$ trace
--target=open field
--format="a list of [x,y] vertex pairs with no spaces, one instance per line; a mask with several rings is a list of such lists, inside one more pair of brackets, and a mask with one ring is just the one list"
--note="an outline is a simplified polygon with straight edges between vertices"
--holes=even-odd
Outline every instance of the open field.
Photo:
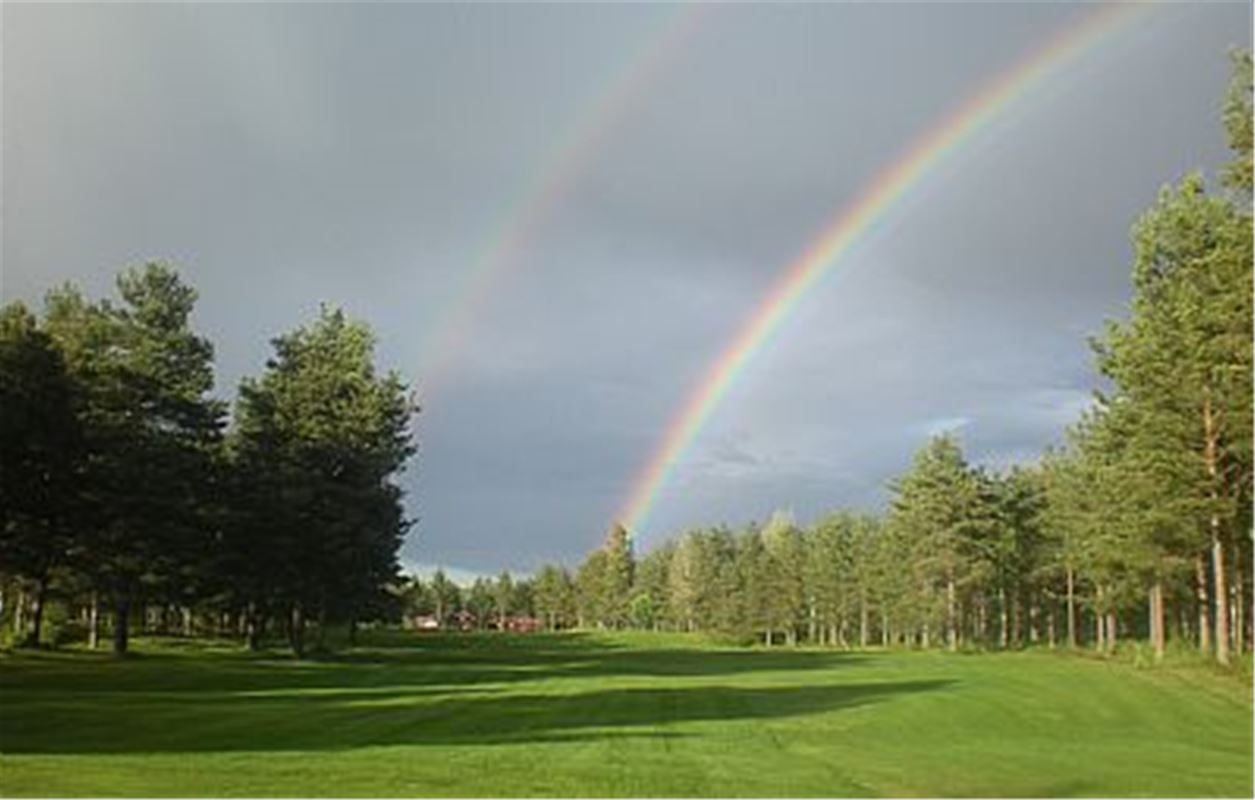
[[371,643],[331,659],[304,662],[227,650],[140,644],[140,656],[120,662],[86,652],[0,656],[0,794],[16,795],[553,795],[576,796],[734,795],[777,796],[828,795],[1252,795],[1252,714],[1250,694],[1233,678],[1202,671],[1154,670],[1050,653],[972,654],[732,650],[677,637],[579,635],[430,637],[378,633]]

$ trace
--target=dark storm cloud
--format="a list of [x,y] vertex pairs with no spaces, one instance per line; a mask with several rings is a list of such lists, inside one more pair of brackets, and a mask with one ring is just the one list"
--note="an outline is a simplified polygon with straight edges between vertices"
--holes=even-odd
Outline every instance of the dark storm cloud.
[[[943,115],[1088,9],[1070,4],[712,6],[683,45],[600,136],[594,156],[475,308],[442,382],[431,383],[420,354],[468,270],[545,162],[677,10],[666,6],[327,5],[6,7],[4,38],[3,298],[34,300],[51,284],[70,278],[101,294],[118,267],[149,257],[173,259],[202,294],[197,324],[217,342],[221,394],[263,364],[268,338],[305,320],[328,299],[375,326],[383,360],[415,382],[423,397],[419,456],[405,478],[418,524],[405,560],[489,572],[577,558],[599,540],[674,413],[785,267],[867,181]],[[764,519],[776,508],[791,508],[803,521],[843,503],[871,507],[929,434],[953,430],[974,457],[997,467],[1032,458],[1080,413],[1095,384],[1085,339],[1127,300],[1128,227],[1163,183],[1226,158],[1218,118],[1230,45],[1249,45],[1249,7],[1211,4],[1157,7],[1010,109],[929,177],[809,296],[743,374],[668,484],[644,538],[647,544],[684,525]]]

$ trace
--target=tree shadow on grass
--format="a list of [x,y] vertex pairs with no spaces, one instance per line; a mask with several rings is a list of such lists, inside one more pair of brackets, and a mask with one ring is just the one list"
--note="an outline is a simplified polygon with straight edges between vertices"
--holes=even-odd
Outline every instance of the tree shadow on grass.
[[751,721],[831,713],[918,693],[942,690],[954,682],[945,680],[911,681],[751,688],[722,686],[616,688],[569,694],[417,693],[410,690],[351,695],[316,693],[257,702],[256,698],[193,693],[156,697],[105,696],[92,703],[45,705],[41,717],[8,721],[0,731],[0,751],[10,754],[84,754],[334,750],[378,746],[479,745],[587,741],[626,735],[666,737],[704,735],[693,723]]
[[119,662],[88,654],[27,654],[0,669],[0,697],[13,693],[64,696],[75,693],[110,694],[196,691],[277,693],[319,689],[351,691],[382,688],[479,686],[565,678],[592,678],[622,676],[709,677],[778,671],[828,670],[866,662],[876,657],[866,653],[821,651],[622,647],[611,641],[580,634],[519,636],[499,635],[443,636],[390,634],[380,642],[347,652],[300,661],[272,654],[159,652]]

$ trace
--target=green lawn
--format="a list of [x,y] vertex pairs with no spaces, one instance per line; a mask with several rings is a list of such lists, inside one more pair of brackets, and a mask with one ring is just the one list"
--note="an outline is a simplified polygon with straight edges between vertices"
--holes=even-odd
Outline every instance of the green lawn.
[[848,795],[1071,795],[1252,796],[1252,710],[1249,690],[1231,677],[1200,670],[1149,669],[1045,652],[980,655],[722,649],[682,637],[565,635],[435,637],[378,633],[373,643],[331,659],[297,662],[276,653],[264,658],[229,649],[140,645],[138,657],[119,662],[88,652],[0,655],[0,794],[9,795],[757,796]]

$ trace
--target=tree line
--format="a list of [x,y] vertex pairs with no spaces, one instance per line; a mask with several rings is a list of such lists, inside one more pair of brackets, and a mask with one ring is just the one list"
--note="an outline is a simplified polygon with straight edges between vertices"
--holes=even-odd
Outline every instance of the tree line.
[[0,308],[0,608],[8,638],[24,645],[81,636],[94,648],[102,635],[110,635],[115,653],[126,653],[132,624],[148,630],[238,635],[256,649],[268,634],[282,634],[298,656],[306,651],[306,631],[377,617],[396,604],[397,551],[407,527],[396,478],[415,449],[409,423],[417,409],[398,374],[379,372],[374,363],[375,338],[367,326],[325,306],[313,321],[272,340],[273,352],[260,375],[242,380],[228,419],[228,404],[213,395],[213,345],[190,327],[197,294],[169,265],[153,263],[123,271],[116,280],[118,298],[90,299],[72,283],[50,290],[38,316],[19,301]]
[[836,513],[803,530],[784,514],[740,531],[718,528],[691,531],[635,560],[621,526],[572,575],[547,567],[557,624],[721,632],[750,642],[1010,647],[1037,641],[1113,649],[1122,636],[1146,637],[1161,658],[1170,635],[1226,662],[1252,642],[1252,67],[1250,53],[1239,53],[1222,118],[1233,156],[1213,188],[1197,173],[1166,189],[1133,227],[1132,300],[1126,320],[1110,322],[1092,342],[1097,369],[1108,387],[1066,432],[1065,445],[1048,450],[1037,462],[997,473],[971,465],[954,438],[939,436],[920,449],[907,473],[892,481],[890,506],[881,514]]

